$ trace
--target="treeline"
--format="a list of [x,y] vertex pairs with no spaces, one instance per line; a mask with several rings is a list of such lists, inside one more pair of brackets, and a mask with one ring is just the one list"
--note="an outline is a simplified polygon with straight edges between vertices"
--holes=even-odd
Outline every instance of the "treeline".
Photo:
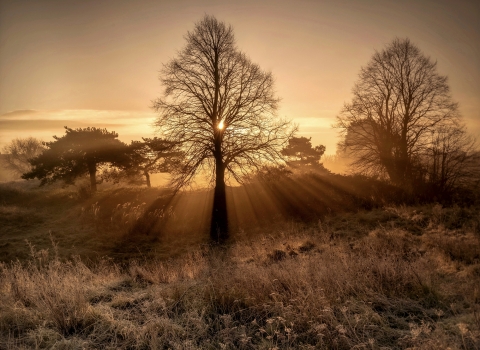
[[[279,99],[275,94],[273,75],[252,62],[236,45],[232,27],[207,14],[186,36],[186,46],[162,68],[160,80],[165,89],[163,95],[155,101],[153,107],[158,114],[155,126],[160,130],[162,138],[145,138],[127,145],[117,140],[118,134],[97,128],[74,129],[66,128],[66,134],[42,145],[31,140],[16,140],[5,151],[11,159],[11,166],[26,179],[39,178],[43,184],[58,180],[71,183],[80,176],[89,175],[92,191],[96,190],[97,174],[100,168],[103,179],[118,181],[123,178],[143,181],[150,187],[150,173],[167,172],[172,174],[172,186],[177,190],[190,184],[197,175],[209,175],[215,188],[214,213],[220,213],[217,222],[220,231],[226,231],[226,208],[225,187],[229,180],[240,183],[250,179],[286,176],[299,169],[325,171],[320,160],[325,151],[325,146],[312,146],[311,139],[295,136],[297,126],[276,116]],[[446,198],[462,189],[478,189],[480,182],[480,153],[474,138],[469,136],[456,102],[452,98],[446,77],[437,73],[437,64],[409,40],[396,38],[381,51],[376,51],[368,64],[361,68],[358,81],[354,84],[352,101],[345,104],[337,118],[336,126],[343,136],[337,150],[337,158],[348,159],[348,172],[386,181],[411,194],[433,198]],[[23,155],[16,149],[24,147]]]
[[[48,142],[43,142],[32,137],[12,140],[3,150],[5,154],[5,164],[9,170],[24,179],[39,179],[42,186],[57,181],[62,181],[66,184],[74,184],[78,178],[89,177],[91,191],[96,192],[98,181],[126,182],[133,184],[144,184],[151,188],[150,175],[157,173],[170,173],[182,167],[185,157],[180,144],[157,137],[132,141],[129,145],[118,140],[118,134],[104,129],[92,127],[74,129],[65,127],[65,134],[61,137],[53,136],[54,141]],[[319,161],[326,150],[324,146],[312,146],[311,138],[301,137],[292,137],[285,148],[281,152],[286,165],[276,168],[264,167],[254,174],[243,178],[246,182],[250,182],[255,179],[265,180],[273,173],[283,176],[289,176],[295,171],[327,171]]]
[[21,175],[22,179],[39,179],[43,185],[57,181],[62,181],[66,184],[73,184],[77,178],[88,176],[90,180],[90,188],[92,192],[96,192],[99,172],[102,180],[110,180],[115,182],[126,180],[136,183],[144,183],[150,188],[150,174],[160,172],[167,172],[179,163],[183,154],[175,143],[159,138],[144,138],[140,141],[132,141],[129,145],[118,140],[118,134],[104,129],[92,127],[74,129],[65,127],[65,135],[59,137],[53,135],[54,141],[48,142],[42,142],[33,138],[21,139],[16,139],[4,148],[6,165],[11,171]]

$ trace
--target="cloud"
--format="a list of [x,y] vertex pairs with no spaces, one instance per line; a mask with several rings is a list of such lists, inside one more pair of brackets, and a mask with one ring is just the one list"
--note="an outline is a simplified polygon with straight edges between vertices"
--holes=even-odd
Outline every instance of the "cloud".
[[35,110],[25,109],[27,110],[17,110],[8,112],[1,115],[0,116],[1,119],[5,118],[9,118],[22,117],[28,115],[36,114],[38,112]]
[[325,129],[331,130],[331,126],[334,122],[335,120],[331,118],[319,117],[312,117],[308,118],[293,118],[293,122],[299,126],[300,131],[305,131],[310,130],[313,128],[318,130]]
[[115,128],[120,128],[126,126],[125,124],[117,124],[95,123],[71,120],[61,120],[39,119],[34,119],[30,120],[0,120],[0,129],[5,130],[15,131],[26,130],[33,131],[48,130],[62,128],[65,126],[72,128],[97,127],[110,129]]
[[156,116],[155,112],[145,111],[102,110],[76,109],[67,109],[65,110],[17,110],[5,113],[0,116],[0,120],[8,119],[25,120],[43,119],[58,120],[99,120],[103,121],[108,120],[118,120],[122,119],[141,120],[147,118],[154,119]]
[[60,136],[64,134],[64,125],[73,128],[81,128],[90,127],[105,128],[110,131],[116,131],[119,135],[119,139],[125,142],[129,142],[132,140],[139,140],[143,137],[149,137],[153,136],[154,132],[153,124],[156,117],[155,113],[147,111],[91,110],[17,110],[0,115],[0,149],[11,140],[15,138],[21,138],[31,136],[47,141],[51,141],[53,135]]
[[[60,136],[64,135],[64,126],[75,128],[95,127],[117,132],[121,141],[128,143],[132,140],[139,140],[143,137],[149,137],[154,136],[155,129],[152,125],[156,117],[155,113],[147,111],[91,110],[17,110],[0,115],[0,149],[14,138],[35,137],[44,141],[53,141],[52,135]],[[307,118],[294,118],[293,122],[299,125],[298,136],[312,137],[312,144],[317,145],[321,144],[327,146],[327,153],[335,153],[336,145],[338,141],[338,133],[330,125],[335,121],[331,118],[319,116]]]

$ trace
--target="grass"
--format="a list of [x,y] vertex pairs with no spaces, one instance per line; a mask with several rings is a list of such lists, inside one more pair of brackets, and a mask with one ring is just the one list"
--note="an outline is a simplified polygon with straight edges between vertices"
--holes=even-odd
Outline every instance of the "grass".
[[[207,243],[213,196],[211,191],[197,191],[181,194],[172,199],[168,191],[157,188],[152,189],[103,184],[99,186],[99,192],[92,195],[84,182],[75,187],[62,188],[58,185],[38,188],[38,182],[20,182],[0,183],[0,261],[8,262],[17,259],[24,260],[30,255],[26,240],[38,250],[47,249],[50,245],[50,235],[58,243],[60,259],[70,258],[72,254],[80,255],[83,259],[98,260],[105,255],[118,261],[142,258],[146,255],[166,258],[185,253],[190,243]],[[306,223],[319,222],[328,223],[329,217],[343,213],[344,229],[347,235],[361,233],[366,225],[356,225],[357,218],[356,213],[361,209],[381,208],[394,197],[403,197],[396,190],[385,184],[360,178],[345,178],[336,175],[320,176],[313,174],[304,174],[300,179],[288,178],[262,184],[255,183],[242,187],[228,188],[229,223],[236,238],[245,235],[254,237],[263,232],[282,230],[285,222]],[[389,220],[391,213],[380,213],[379,221]],[[365,224],[376,224],[377,218],[367,217]]]
[[[66,189],[26,190],[8,184],[2,190],[0,244],[3,260],[0,266],[0,349],[54,348],[59,349],[409,349],[480,349],[480,215],[477,207],[443,207],[439,205],[407,206],[391,205],[370,210],[331,212],[308,222],[285,220],[250,229],[238,227],[229,244],[220,246],[210,244],[199,235],[174,236],[199,217],[182,216],[161,190],[108,188],[92,197],[80,198],[78,192]],[[149,216],[172,231],[164,236],[141,230],[150,225]],[[203,199],[199,196],[180,203],[184,207],[196,207]]]
[[[17,259],[24,260],[30,256],[30,249],[27,241],[39,251],[51,247],[51,237],[58,243],[60,259],[67,259],[74,254],[90,260],[97,260],[107,255],[118,260],[128,260],[136,255],[141,256],[138,250],[146,251],[145,246],[150,247],[152,241],[158,241],[158,237],[145,237],[141,234],[139,240],[130,234],[132,229],[147,210],[147,205],[157,202],[159,208],[150,213],[150,218],[156,222],[170,214],[164,208],[168,199],[165,191],[158,189],[124,188],[112,186],[97,194],[85,196],[83,186],[66,188],[55,187],[38,188],[33,185],[27,188],[24,183],[0,184],[0,261],[6,262]],[[171,256],[166,247],[158,246],[158,254]],[[143,220],[149,219],[146,215]]]

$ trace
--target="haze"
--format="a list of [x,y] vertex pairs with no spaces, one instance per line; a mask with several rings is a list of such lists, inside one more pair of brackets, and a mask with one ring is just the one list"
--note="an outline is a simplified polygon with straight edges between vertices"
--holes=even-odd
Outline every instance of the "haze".
[[472,134],[480,136],[480,2],[476,1],[255,1],[109,1],[0,1],[0,148],[15,137],[35,136],[49,142],[53,135],[63,135],[63,126],[76,127],[96,126],[118,131],[121,140],[126,141],[152,135],[154,130],[151,125],[155,118],[151,102],[163,92],[158,77],[160,68],[184,46],[183,37],[206,13],[233,25],[238,47],[263,68],[272,72],[276,79],[276,89],[282,100],[278,114],[300,124],[299,136],[312,137],[312,144],[325,144],[328,154],[335,153],[337,134],[331,127],[344,102],[348,102],[360,68],[367,64],[375,50],[380,50],[395,37],[408,37],[427,55],[438,61],[438,73],[448,76],[453,98],[460,103],[460,110]]

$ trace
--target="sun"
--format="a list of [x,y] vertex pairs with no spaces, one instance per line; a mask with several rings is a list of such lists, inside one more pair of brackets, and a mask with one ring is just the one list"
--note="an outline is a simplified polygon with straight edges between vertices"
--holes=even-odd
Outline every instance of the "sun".
[[222,119],[218,125],[218,129],[222,130],[224,127],[224,122]]

